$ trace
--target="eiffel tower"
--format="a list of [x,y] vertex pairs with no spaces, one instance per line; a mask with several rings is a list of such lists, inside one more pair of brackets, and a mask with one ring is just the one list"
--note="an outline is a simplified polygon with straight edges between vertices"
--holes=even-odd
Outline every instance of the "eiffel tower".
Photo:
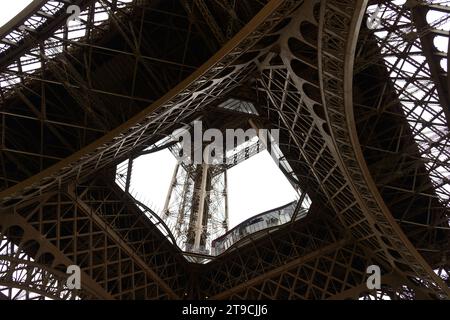
[[[448,299],[450,295],[449,265],[450,205],[450,130],[449,84],[447,71],[450,8],[445,1],[417,0],[297,0],[227,1],[185,0],[54,0],[35,0],[0,29],[0,299]],[[211,127],[249,126],[279,130],[278,156],[279,168],[301,196],[287,207],[271,210],[284,214],[287,220],[234,237],[226,224],[213,240],[215,252],[199,249],[206,244],[200,218],[194,221],[198,227],[183,239],[169,225],[168,220],[137,199],[130,190],[133,158],[166,147],[176,151],[176,144],[159,144],[176,130],[185,127],[197,119],[211,119]],[[192,174],[199,197],[181,197],[193,218],[199,211],[211,217],[211,202],[201,192],[214,185],[204,169],[185,167],[186,175]],[[81,288],[67,288],[68,267],[75,265],[81,269]],[[368,286],[369,269],[378,267],[380,284],[373,287]],[[222,107],[235,100],[252,106],[255,112]],[[246,151],[234,155],[243,161],[255,147],[247,146]],[[81,10],[74,21],[70,5]],[[169,196],[165,212],[170,216],[171,201]],[[311,204],[303,206],[306,194]]]

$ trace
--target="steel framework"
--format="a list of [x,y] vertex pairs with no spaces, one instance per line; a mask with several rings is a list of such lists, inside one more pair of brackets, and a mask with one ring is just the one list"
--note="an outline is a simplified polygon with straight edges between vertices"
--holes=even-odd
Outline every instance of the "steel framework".
[[[135,1],[103,0],[72,1],[82,9],[81,22],[67,25],[67,1],[36,1],[0,30],[0,89],[1,109],[0,180],[0,299],[30,298],[135,299],[449,299],[449,232],[450,166],[449,127],[449,82],[444,59],[449,53],[440,51],[436,41],[449,38],[450,10],[445,1],[289,0],[247,1]],[[180,251],[168,227],[151,210],[131,196],[128,189],[132,158],[158,147],[157,142],[196,119],[215,112],[229,99],[251,102],[259,116],[246,115],[246,120],[280,130],[280,167],[290,182],[308,195],[312,202],[307,215],[272,230],[262,230],[247,236],[216,257]],[[70,293],[64,286],[66,267],[75,264],[82,268],[82,290]],[[366,267],[375,264],[382,269],[382,288],[370,291],[366,286]],[[129,164],[121,174],[125,177],[123,189],[116,184],[116,166],[125,161]]]

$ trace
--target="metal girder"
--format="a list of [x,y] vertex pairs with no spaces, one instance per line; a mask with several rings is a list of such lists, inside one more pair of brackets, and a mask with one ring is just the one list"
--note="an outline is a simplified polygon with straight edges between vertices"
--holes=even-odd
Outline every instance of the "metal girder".
[[[331,252],[337,252],[339,247],[341,247],[346,241],[337,241],[332,244],[322,248],[314,250],[313,252],[302,257],[297,258],[281,266],[275,268],[271,270],[266,273],[256,277],[248,280],[237,286],[229,290],[224,291],[217,295],[212,297],[212,299],[234,298],[232,296],[240,296],[240,293],[249,291],[249,288],[256,287],[260,284],[264,282],[269,282],[269,279],[279,278],[290,270],[292,274],[295,274],[296,272],[292,270],[299,266],[304,267],[308,261],[315,259],[323,255],[325,255]],[[265,295],[264,288],[264,283],[261,288],[259,293],[263,296]],[[288,286],[293,284],[293,281],[286,282],[288,288]],[[292,291],[292,297],[294,294]],[[277,298],[276,294],[274,298]],[[247,298],[246,296],[241,298]]]
[[[321,80],[322,98],[327,115],[327,119],[334,144],[345,167],[344,173],[352,186],[354,194],[357,198],[368,221],[374,233],[378,233],[378,242],[384,244],[386,256],[393,266],[397,263],[411,266],[412,272],[401,270],[411,276],[417,275],[428,288],[442,298],[449,298],[450,290],[440,277],[436,275],[430,266],[417,251],[398,225],[394,220],[389,210],[377,189],[372,178],[362,153],[354,120],[353,107],[353,68],[359,27],[362,21],[366,3],[357,6],[350,24],[345,19],[345,10],[338,14],[323,12],[324,16],[322,28],[322,32],[327,32],[326,27],[330,28],[329,34],[321,36],[324,42],[323,53],[319,53],[319,62],[322,58],[322,76]],[[344,24],[349,27],[347,33],[340,32],[341,36],[345,35],[349,38],[338,39],[332,34],[338,30],[342,31]],[[339,26],[332,25],[330,21],[339,16],[343,24]],[[342,79],[336,79],[336,73],[332,77],[330,72],[341,72]],[[394,249],[399,253],[394,256],[389,253],[388,249]],[[342,8],[350,8],[351,3],[346,3]],[[382,234],[390,240],[381,239]],[[345,48],[345,55],[342,54],[342,48]],[[334,36],[334,43],[329,40]],[[326,11],[326,4],[322,6]],[[378,229],[374,228],[376,223]]]
[[[39,193],[44,192],[40,187],[36,190],[36,181],[47,189],[66,182],[75,177],[79,178],[110,163],[120,155],[126,154],[149,140],[153,134],[174,123],[179,122],[185,117],[196,111],[202,105],[213,99],[212,96],[219,96],[237,85],[249,71],[245,64],[231,68],[235,71],[223,75],[223,70],[232,65],[235,60],[245,52],[245,48],[257,42],[265,32],[274,26],[278,20],[274,17],[287,15],[295,5],[289,2],[283,4],[279,1],[274,0],[258,13],[252,21],[247,25],[228,43],[206,63],[186,79],[150,106],[120,126],[90,145],[48,169],[43,171],[32,178],[1,193],[0,198],[6,200],[20,190],[24,191],[25,186],[35,185],[33,188]],[[211,90],[208,95],[196,94],[192,93],[207,89]],[[268,23],[264,23],[267,16],[275,15]],[[263,30],[254,31],[259,25]],[[229,81],[229,76],[233,76],[233,82]],[[27,193],[31,196],[30,189]],[[53,181],[49,183],[49,179]]]
[[265,274],[282,267],[321,248],[328,246],[345,238],[340,228],[329,219],[327,209],[322,209],[316,205],[312,209],[312,214],[305,218],[278,231],[253,237],[249,236],[236,248],[220,256],[209,264],[199,274],[199,298],[210,297],[227,298],[239,288],[251,287],[255,279],[263,280]]
[[211,29],[213,33],[217,40],[221,45],[225,43],[225,37],[220,28],[218,24],[215,20],[208,8],[208,7],[204,1],[205,0],[194,0],[194,3],[199,9],[206,21],[208,25]]
[[[385,15],[381,17],[380,29],[368,30],[362,27],[356,63],[355,83],[360,83],[364,90],[357,89],[355,96],[354,113],[355,122],[367,166],[386,204],[411,242],[431,265],[433,269],[440,265],[447,255],[449,239],[448,224],[449,209],[448,174],[450,169],[447,160],[449,156],[448,121],[445,114],[445,103],[440,102],[438,85],[433,77],[432,65],[437,56],[431,57],[425,52],[427,44],[420,40],[431,36],[434,31],[433,26],[438,28],[440,19],[430,21],[431,28],[424,28],[410,34],[408,30],[421,29],[416,27],[410,7],[399,6],[387,1],[379,3]],[[382,86],[372,87],[367,85],[368,81],[387,78],[390,80]],[[370,67],[357,68],[369,60],[373,61]],[[403,20],[402,28],[393,22]],[[385,30],[381,37],[377,30]],[[420,6],[430,7],[424,1]]]
[[206,270],[201,270],[199,298],[220,299],[323,299],[341,295],[357,287],[358,291],[350,298],[357,298],[367,291],[364,274],[368,265],[375,264],[381,264],[383,275],[390,272],[389,266],[383,264],[353,242],[350,236],[345,235],[345,231],[336,225],[329,210],[314,203],[309,216],[283,229],[255,239],[250,238],[249,243],[238,248],[220,257],[206,266]]
[[[159,221],[147,216],[144,210],[139,208],[140,204],[134,202],[132,198],[125,194],[111,181],[104,183],[100,181],[93,181],[89,184],[77,186],[77,197],[87,204],[102,220],[105,227],[116,233],[115,237],[122,245],[126,247],[129,253],[142,267],[156,283],[161,283],[161,296],[166,296],[164,292],[173,298],[179,298],[183,296],[185,289],[187,272],[184,259],[179,250],[175,247],[170,234],[162,234],[158,229]],[[118,294],[122,294],[119,289]],[[149,295],[146,299],[151,299]]]
[[[204,49],[200,54],[187,57],[179,52],[179,46],[187,50],[193,45],[202,48],[197,35],[189,30],[188,17],[181,14],[174,16],[167,11],[168,18],[158,25],[159,34],[155,37],[155,29],[147,27],[154,14],[150,5],[143,11],[138,11],[130,1],[125,8],[122,2],[115,3],[105,2],[100,6],[98,1],[91,3],[83,14],[79,27],[65,27],[66,21],[61,20],[60,29],[55,33],[45,33],[36,26],[36,31],[28,36],[39,39],[36,46],[28,50],[24,48],[22,53],[0,72],[0,89],[2,105],[1,115],[0,176],[0,189],[6,189],[17,181],[25,179],[46,168],[100,137],[109,130],[122,123],[152,102],[189,73],[208,57],[209,51]],[[163,46],[158,45],[163,34],[172,32],[175,24],[177,36]],[[145,84],[158,83],[164,78],[164,88],[149,90]],[[131,42],[123,37],[123,32],[133,35]],[[112,18],[101,21],[97,20],[105,15]],[[162,53],[172,54],[170,59],[163,57]]]
[[[414,248],[396,223],[378,194],[377,189],[370,186],[370,192],[366,186],[371,184],[367,169],[360,171],[359,166],[365,167],[365,161],[361,155],[352,159],[352,152],[359,152],[359,145],[354,146],[355,138],[347,134],[347,130],[351,131],[353,120],[351,96],[353,90],[348,85],[353,78],[353,69],[351,63],[355,56],[351,46],[356,46],[358,28],[366,7],[361,4],[355,8],[353,2],[327,2],[321,1],[321,16],[316,18],[320,22],[314,27],[311,4],[309,16],[303,24],[305,32],[284,35],[280,56],[282,63],[270,64],[275,55],[267,57],[261,81],[261,91],[265,91],[270,102],[268,108],[274,107],[280,120],[279,124],[291,135],[302,161],[306,162],[341,221],[364,246],[370,248],[383,259],[394,265],[399,263],[415,268],[411,273],[428,280],[427,286],[443,297],[448,296],[448,289]],[[311,64],[311,56],[300,50],[300,45],[308,46],[313,50],[315,45],[307,31],[315,29],[317,33],[319,62]],[[347,99],[347,111],[343,112],[343,99]],[[382,207],[383,217],[376,211],[378,206]],[[296,21],[294,30],[298,30],[298,25],[303,25]],[[347,88],[343,88],[345,78]],[[309,15],[307,10],[302,15]],[[392,253],[394,248],[398,253]]]

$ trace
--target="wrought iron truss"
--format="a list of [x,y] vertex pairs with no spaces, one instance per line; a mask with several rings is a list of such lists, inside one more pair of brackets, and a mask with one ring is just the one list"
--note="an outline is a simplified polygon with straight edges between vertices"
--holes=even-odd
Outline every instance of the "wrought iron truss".
[[[432,46],[436,33],[448,39],[448,31],[440,28],[449,19],[446,3],[380,1],[328,0],[240,2],[196,1],[135,1],[82,1],[84,35],[79,39],[70,39],[70,29],[65,26],[67,2],[53,8],[38,0],[3,30],[0,58],[2,113],[0,232],[11,249],[1,261],[0,286],[14,287],[49,298],[74,298],[56,283],[64,282],[63,268],[75,263],[82,268],[82,290],[76,294],[82,298],[120,299],[245,298],[333,299],[346,298],[377,299],[449,298],[449,246],[448,75],[441,67],[442,53]],[[286,177],[310,195],[312,203],[308,216],[286,225],[282,230],[252,234],[208,264],[190,264],[168,233],[161,232],[148,210],[115,184],[115,166],[152,146],[163,137],[228,99],[243,97],[254,104],[262,122],[280,130],[280,144]],[[366,285],[366,266],[377,263],[383,271],[381,290],[368,292]],[[379,29],[366,28],[366,20],[374,10],[370,5],[382,6]],[[441,12],[438,21],[427,21],[427,9]],[[13,268],[27,270],[28,277],[11,277]],[[41,66],[32,72],[22,66],[27,59]],[[0,290],[5,297],[14,298],[13,290]],[[94,21],[100,12],[108,13],[103,21]],[[173,36],[166,38],[160,28]],[[43,276],[32,277],[34,271]]]
[[[117,166],[116,175],[116,182],[125,192],[155,211],[152,215],[160,217],[164,222],[161,226],[164,233],[170,232],[176,240],[177,245],[182,249],[191,253],[199,253],[205,255],[214,255],[215,250],[210,244],[216,239],[228,231],[228,203],[227,170],[239,164],[267,148],[266,144],[271,140],[270,133],[265,132],[264,137],[258,138],[257,125],[253,122],[259,118],[255,108],[250,102],[234,99],[229,99],[215,108],[211,108],[201,117],[179,129],[143,151],[137,153]],[[168,148],[177,161],[175,165],[163,208],[154,208],[149,194],[144,192],[145,188],[136,187],[133,182],[140,172],[135,172],[134,165],[135,161],[141,156],[145,156]],[[206,143],[199,143],[191,138],[199,134],[203,135],[205,127],[219,129],[223,139],[227,135],[226,131],[238,129],[243,131],[249,129],[247,141],[235,141],[235,145],[230,146],[222,140],[223,147],[221,161],[216,161],[208,166],[204,166],[193,163],[192,155],[186,154],[182,145],[185,141],[179,142],[180,135],[183,139],[191,139],[189,145],[193,144],[194,149],[202,149],[207,148]],[[277,148],[270,153],[279,159],[282,155]],[[200,202],[203,203],[200,214]],[[289,215],[284,213],[283,218]],[[271,149],[270,142],[268,146]]]

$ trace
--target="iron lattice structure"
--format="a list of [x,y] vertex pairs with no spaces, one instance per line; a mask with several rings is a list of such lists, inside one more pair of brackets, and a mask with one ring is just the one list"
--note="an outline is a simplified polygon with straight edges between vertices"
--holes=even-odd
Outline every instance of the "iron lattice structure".
[[[448,41],[450,10],[444,1],[364,1],[345,0],[191,1],[183,0],[151,1],[91,0],[71,1],[83,10],[80,21],[67,25],[67,1],[36,0],[0,30],[0,97],[1,101],[0,188],[0,298],[171,299],[196,298],[235,299],[380,299],[449,298],[449,121],[447,53],[437,49],[436,39]],[[257,111],[251,121],[280,131],[280,167],[288,179],[312,199],[308,214],[273,229],[252,233],[215,258],[180,251],[165,223],[128,193],[126,173],[124,189],[116,185],[116,166],[152,148],[176,129],[215,111],[229,99],[250,101]],[[64,269],[74,264],[82,268],[82,289],[75,293],[66,291]],[[366,267],[375,263],[382,267],[382,289],[369,292],[366,285]],[[368,23],[379,5],[377,24]],[[193,263],[200,258],[209,263]]]

